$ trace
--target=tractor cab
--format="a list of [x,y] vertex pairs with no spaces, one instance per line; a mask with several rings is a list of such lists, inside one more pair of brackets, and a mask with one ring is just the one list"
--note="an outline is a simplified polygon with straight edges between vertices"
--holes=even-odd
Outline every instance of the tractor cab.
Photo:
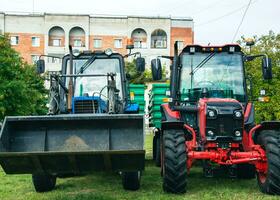
[[[129,103],[128,90],[128,85],[124,68],[124,57],[118,53],[113,53],[109,48],[105,51],[99,51],[73,52],[67,55],[62,58],[62,64],[61,75],[51,75],[50,80],[50,90],[53,91],[50,95],[50,107],[49,114],[66,113],[78,114],[87,113],[137,113],[139,109],[139,105]],[[39,60],[37,64],[38,71],[40,72],[40,69],[44,69],[44,64],[43,60]],[[137,65],[141,65],[146,64],[142,57],[138,57]],[[142,67],[137,66],[137,69],[142,68]]]
[[246,102],[243,62],[243,56],[238,45],[231,45],[233,46],[213,47],[187,46],[180,55],[181,73],[180,85],[179,88],[181,101],[196,102],[202,97],[213,98],[230,98],[238,100],[240,102]]
[[70,56],[64,57],[63,61],[62,74],[66,76],[62,81],[69,90],[71,80],[72,81],[73,95],[72,99],[70,100],[72,105],[71,113],[108,113],[109,99],[110,89],[114,93],[112,98],[116,98],[115,101],[121,110],[115,111],[116,112],[120,112],[124,109],[119,102],[126,102],[127,91],[123,59],[120,54],[114,54],[110,52],[110,57],[104,52],[85,52],[87,53],[82,53],[73,58],[73,66],[71,66],[70,60]]

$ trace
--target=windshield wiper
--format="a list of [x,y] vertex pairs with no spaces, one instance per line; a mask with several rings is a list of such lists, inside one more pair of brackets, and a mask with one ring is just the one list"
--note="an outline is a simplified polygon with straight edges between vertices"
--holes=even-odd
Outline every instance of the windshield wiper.
[[214,52],[210,54],[199,63],[190,73],[190,75],[194,75],[195,72],[203,66],[213,57],[215,57],[213,56],[217,53]]
[[83,73],[83,71],[87,69],[94,61],[96,59],[96,55],[94,55],[90,57],[81,67],[78,73],[77,74]]

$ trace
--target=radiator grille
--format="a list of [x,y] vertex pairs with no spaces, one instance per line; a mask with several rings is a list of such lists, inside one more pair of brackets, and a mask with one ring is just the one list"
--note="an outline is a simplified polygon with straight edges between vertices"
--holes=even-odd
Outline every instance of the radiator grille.
[[99,112],[98,109],[99,108],[98,101],[96,100],[76,100],[75,103],[74,107],[75,109],[75,113],[97,113]]

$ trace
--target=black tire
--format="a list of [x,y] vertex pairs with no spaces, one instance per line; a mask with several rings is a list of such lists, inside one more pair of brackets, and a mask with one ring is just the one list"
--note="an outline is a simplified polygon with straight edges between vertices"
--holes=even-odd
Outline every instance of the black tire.
[[181,194],[186,192],[187,182],[187,170],[186,161],[187,159],[184,132],[181,130],[165,130],[163,136],[163,158],[162,162],[163,168],[163,190],[166,192]]
[[56,184],[56,177],[45,173],[35,173],[37,174],[32,174],[32,179],[34,187],[37,193],[38,192],[45,192],[50,191],[54,189]]
[[246,164],[238,164],[236,169],[237,171],[237,178],[242,179],[254,179],[256,176],[256,170],[255,165],[244,163]]
[[130,190],[134,191],[139,189],[140,187],[141,172],[139,171],[135,172],[122,172],[122,180],[123,188],[126,190]]
[[259,173],[257,173],[257,178],[260,189],[263,193],[275,195],[280,195],[280,132],[271,130],[265,130],[261,132],[257,138],[257,142],[265,149],[268,163],[268,168],[267,173],[266,175]]
[[155,136],[157,135],[153,136],[153,160],[157,159],[156,158],[156,148],[157,136]]
[[161,147],[160,140],[160,136],[159,134],[156,138],[156,148],[155,163],[157,167],[160,167],[161,165]]

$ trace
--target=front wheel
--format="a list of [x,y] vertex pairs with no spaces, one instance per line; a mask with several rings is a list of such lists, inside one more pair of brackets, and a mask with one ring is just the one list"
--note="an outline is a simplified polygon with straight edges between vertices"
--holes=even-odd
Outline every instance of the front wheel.
[[258,184],[260,188],[260,190],[264,193],[276,195],[280,195],[280,132],[271,130],[266,130],[261,132],[257,139],[258,144],[260,144],[265,151],[266,152],[267,162],[267,172],[265,173],[258,172],[257,175]]
[[141,172],[139,171],[135,171],[137,172],[122,172],[122,180],[123,188],[126,190],[132,190],[134,191],[139,189],[140,187]]
[[34,187],[37,193],[38,192],[45,192],[53,190],[56,184],[56,177],[46,173],[34,173],[36,174],[32,174],[32,179]]
[[163,189],[165,192],[176,193],[185,193],[187,185],[187,167],[186,162],[187,158],[185,141],[184,132],[181,130],[166,130],[163,134],[162,164],[163,170]]

